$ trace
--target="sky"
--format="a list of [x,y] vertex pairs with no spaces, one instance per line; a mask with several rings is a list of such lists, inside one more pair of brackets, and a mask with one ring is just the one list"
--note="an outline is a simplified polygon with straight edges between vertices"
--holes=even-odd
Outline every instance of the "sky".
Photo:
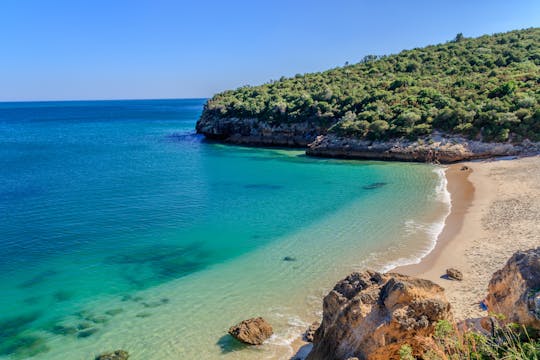
[[248,1],[114,0],[0,0],[0,101],[114,99],[185,98],[209,97],[217,92],[245,85],[257,85],[280,77],[321,70],[356,62],[368,54],[382,55],[450,40],[459,32],[471,37],[523,28],[540,26],[540,0],[443,1],[433,0],[371,0],[325,0],[252,0]]

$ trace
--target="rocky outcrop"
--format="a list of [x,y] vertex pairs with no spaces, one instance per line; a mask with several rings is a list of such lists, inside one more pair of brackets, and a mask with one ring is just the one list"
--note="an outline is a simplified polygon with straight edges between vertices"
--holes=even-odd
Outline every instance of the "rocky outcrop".
[[538,143],[525,142],[519,145],[508,143],[490,143],[469,140],[459,136],[443,136],[434,132],[434,134],[416,141],[411,141],[404,139],[397,139],[385,141],[372,141],[338,137],[333,134],[318,136],[314,142],[309,145],[306,154],[311,156],[341,158],[390,160],[424,162],[452,163],[460,161],[493,157],[535,154],[540,151],[540,147]]
[[397,274],[381,274],[370,270],[352,274],[338,283],[324,299],[323,306],[323,319],[321,325],[315,334],[313,342],[314,346],[307,359],[312,360],[343,360],[353,357],[361,359],[378,360],[399,359],[399,348],[408,343],[415,351],[415,355],[420,355],[433,334],[436,322],[442,319],[451,319],[450,305],[444,295],[444,290],[433,282]]
[[521,251],[517,252],[509,259],[504,268],[494,273],[488,287],[488,295],[486,299],[486,304],[490,312],[504,315],[504,321],[518,323],[522,325],[533,327],[540,330],[540,247],[526,251]]
[[306,148],[306,154],[310,156],[338,158],[386,160],[450,163],[467,160],[495,157],[537,154],[540,150],[540,143],[533,143],[526,141],[520,144],[504,143],[490,143],[470,140],[460,136],[451,136],[435,132],[416,141],[411,141],[403,138],[384,141],[375,141],[363,140],[347,137],[340,137],[335,134],[327,133],[330,126],[337,121],[336,119],[324,121],[320,119],[309,120],[302,122],[279,122],[265,121],[255,118],[220,117],[218,113],[205,110],[196,124],[196,131],[208,138],[229,143],[257,146],[277,146]]
[[450,268],[446,270],[446,276],[450,279],[461,281],[463,280],[463,275],[461,271],[457,269],[453,268]]
[[127,351],[121,350],[116,350],[116,351],[104,353],[95,357],[95,360],[127,360],[129,359],[129,355]]
[[244,343],[251,345],[260,345],[273,334],[272,326],[261,317],[245,320],[234,326],[229,329],[229,334],[238,340]]
[[204,112],[196,125],[196,129],[197,133],[205,135],[206,138],[223,141],[229,143],[260,146],[306,147],[309,143],[313,142],[318,135],[325,134],[327,128],[310,121],[294,123],[273,123],[253,118],[245,119],[220,117],[210,112]]

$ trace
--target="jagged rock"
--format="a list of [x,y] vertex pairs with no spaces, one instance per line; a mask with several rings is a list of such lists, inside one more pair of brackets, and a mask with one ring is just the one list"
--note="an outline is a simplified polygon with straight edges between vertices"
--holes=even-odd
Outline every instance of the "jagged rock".
[[313,322],[308,328],[304,334],[303,336],[303,340],[307,342],[313,342],[315,331],[319,328],[320,324],[319,322]]
[[116,351],[104,353],[95,357],[95,360],[126,360],[130,357],[129,356],[128,352],[123,350],[116,350]]
[[260,345],[273,334],[272,326],[261,317],[245,320],[234,326],[229,329],[228,333],[235,338],[240,341],[247,344],[254,345]]
[[443,288],[430,281],[392,273],[382,274],[372,271],[365,271],[358,273],[353,273],[338,283],[324,299],[323,306],[323,321],[314,336],[313,349],[307,358],[309,360],[343,360],[353,357],[370,360],[378,360],[399,359],[399,349],[406,344],[413,348],[415,355],[421,355],[425,350],[425,345],[433,334],[435,324],[441,319],[452,319],[449,303],[445,297]]
[[405,139],[393,139],[385,141],[373,141],[339,137],[334,134],[319,135],[307,148],[306,154],[312,156],[338,158],[391,160],[441,163],[452,163],[465,160],[477,159],[501,156],[513,156],[521,154],[536,154],[540,149],[540,143],[533,143],[525,141],[521,144],[501,143],[489,143],[468,139],[461,136],[442,134],[436,132],[416,141]]
[[196,132],[210,139],[218,140],[230,143],[250,145],[278,146],[297,147],[305,147],[315,139],[317,135],[325,134],[328,129],[315,122],[283,123],[273,123],[253,118],[224,118],[212,113],[204,111],[196,125]]
[[470,168],[469,167],[464,165],[464,167],[463,165],[460,169],[460,171],[468,171]]
[[446,270],[446,274],[448,278],[460,281],[464,280],[463,279],[463,275],[461,271],[454,268],[450,268]]
[[488,287],[488,295],[485,301],[489,311],[496,314],[500,314],[504,315],[504,321],[517,323],[535,328],[540,330],[540,247],[526,251],[518,251],[511,257],[503,268],[494,273]]

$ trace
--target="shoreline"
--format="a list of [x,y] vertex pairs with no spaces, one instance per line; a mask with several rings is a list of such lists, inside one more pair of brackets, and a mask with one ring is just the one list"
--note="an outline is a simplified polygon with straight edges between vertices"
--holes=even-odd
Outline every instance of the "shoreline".
[[[388,272],[396,272],[430,280],[443,287],[457,320],[472,319],[486,316],[487,312],[480,308],[480,303],[487,293],[487,287],[493,273],[504,266],[511,254],[518,250],[526,250],[540,245],[540,156],[505,159],[492,159],[448,165],[444,171],[451,203],[450,212],[444,221],[444,226],[437,238],[433,249],[417,263],[394,267]],[[300,336],[292,345],[294,351],[300,359],[312,345],[303,341]],[[452,267],[463,272],[463,281],[450,280],[445,277],[446,269]]]
[[[454,314],[458,320],[485,316],[486,312],[479,307],[487,291],[487,285],[494,271],[502,267],[513,252],[534,247],[540,243],[538,215],[535,211],[540,211],[535,204],[540,196],[540,188],[537,184],[540,179],[540,156],[511,159],[493,159],[455,164],[446,167],[447,188],[451,196],[451,210],[445,221],[444,228],[438,238],[434,249],[417,264],[395,267],[391,271],[430,280],[445,288],[446,295],[452,305]],[[456,268],[464,273],[463,281],[448,280],[445,275],[448,268]]]
[[[475,197],[476,189],[474,185],[469,179],[474,170],[471,167],[471,163],[461,163],[448,166],[444,169],[444,175],[447,180],[446,188],[450,196],[450,210],[444,221],[443,229],[437,236],[433,249],[420,259],[419,263],[396,266],[387,272],[396,272],[408,275],[416,276],[430,272],[441,259],[442,254],[453,242],[462,229],[466,214],[473,203]],[[465,170],[460,170],[464,167],[468,168]]]

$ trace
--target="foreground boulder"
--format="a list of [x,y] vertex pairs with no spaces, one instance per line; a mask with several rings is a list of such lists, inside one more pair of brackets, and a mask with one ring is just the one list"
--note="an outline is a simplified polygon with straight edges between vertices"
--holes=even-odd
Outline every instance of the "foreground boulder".
[[316,332],[313,341],[313,349],[307,358],[309,360],[344,360],[355,356],[360,359],[377,360],[400,359],[399,350],[405,343],[414,349],[415,356],[423,353],[425,344],[429,343],[437,321],[452,318],[449,302],[445,298],[443,288],[429,281],[392,273],[382,274],[372,271],[365,271],[358,273],[354,273],[338,283],[324,299],[322,324]]
[[251,345],[260,345],[273,334],[273,330],[272,326],[261,317],[245,320],[234,326],[230,328],[228,332],[232,336],[236,339],[244,343]]
[[486,299],[486,304],[490,312],[504,315],[504,321],[517,323],[535,328],[540,330],[540,247],[526,251],[518,251],[511,257],[502,269],[494,273],[488,287],[488,295]]
[[95,360],[128,360],[129,356],[128,352],[123,350],[116,350],[116,351],[104,353],[100,355],[96,356]]

